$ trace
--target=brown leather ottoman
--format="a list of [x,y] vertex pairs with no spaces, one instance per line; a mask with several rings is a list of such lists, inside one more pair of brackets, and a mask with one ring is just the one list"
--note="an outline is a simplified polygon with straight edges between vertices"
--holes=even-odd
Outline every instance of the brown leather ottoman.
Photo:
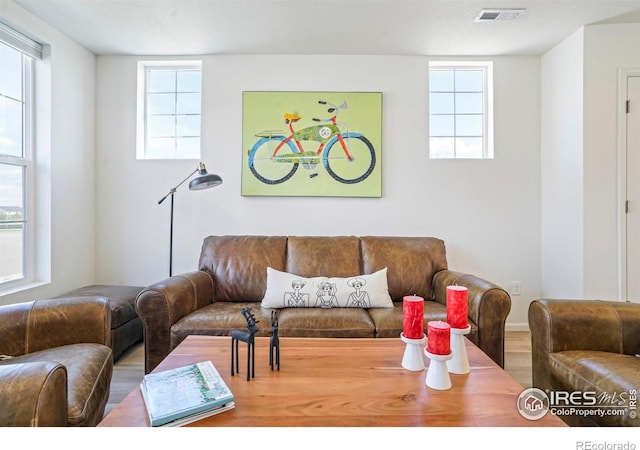
[[143,329],[141,320],[138,316],[135,309],[135,303],[137,295],[142,291],[143,287],[131,286],[99,285],[90,285],[66,293],[59,298],[69,297],[100,296],[106,298],[109,302],[111,313],[111,347],[113,354],[114,362],[118,360],[128,348],[143,340]]

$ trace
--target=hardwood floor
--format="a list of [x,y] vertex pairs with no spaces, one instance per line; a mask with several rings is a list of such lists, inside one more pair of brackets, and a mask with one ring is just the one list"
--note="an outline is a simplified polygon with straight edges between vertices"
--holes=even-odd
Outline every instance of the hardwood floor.
[[532,371],[531,348],[531,337],[529,331],[507,331],[505,338],[505,370],[517,381],[525,388],[532,387]]
[[[128,393],[137,388],[144,374],[144,347],[141,343],[122,356],[115,365],[111,386],[111,395],[104,414],[106,414],[125,397]],[[507,331],[505,339],[505,370],[524,387],[531,387],[531,351],[530,332]]]
[[115,363],[111,384],[111,389],[109,401],[105,409],[105,415],[109,413],[127,394],[138,387],[144,375],[144,345],[142,342],[128,351]]

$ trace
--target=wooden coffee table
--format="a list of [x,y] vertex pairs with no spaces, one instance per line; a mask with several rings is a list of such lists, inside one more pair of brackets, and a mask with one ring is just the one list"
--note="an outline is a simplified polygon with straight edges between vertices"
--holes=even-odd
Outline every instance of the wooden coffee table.
[[[231,376],[231,337],[189,336],[168,355],[154,371],[164,370],[210,359],[222,375],[235,397],[235,409],[195,422],[189,426],[239,426],[374,427],[438,426],[565,426],[564,422],[549,413],[537,422],[522,418],[516,407],[517,398],[524,388],[473,344],[465,339],[472,372],[464,375],[451,374],[452,389],[441,391],[427,387],[425,383],[426,371],[408,371],[401,366],[405,345],[400,339],[364,339],[280,338],[281,370],[271,371],[269,364],[269,338],[256,338],[256,374],[252,381],[246,381],[246,345],[240,345],[240,375]],[[98,426],[139,427],[150,426],[140,390],[135,388]]]

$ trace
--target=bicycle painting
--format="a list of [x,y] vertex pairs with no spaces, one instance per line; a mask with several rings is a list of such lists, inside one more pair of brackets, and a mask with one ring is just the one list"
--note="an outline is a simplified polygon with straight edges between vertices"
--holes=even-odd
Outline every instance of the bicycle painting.
[[381,197],[381,165],[380,156],[381,134],[381,93],[309,92],[252,92],[243,92],[243,154],[242,195],[321,196]]

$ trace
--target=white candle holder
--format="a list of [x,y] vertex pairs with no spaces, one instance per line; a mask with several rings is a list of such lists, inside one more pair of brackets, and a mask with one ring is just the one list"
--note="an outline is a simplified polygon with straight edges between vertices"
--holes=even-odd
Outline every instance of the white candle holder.
[[439,390],[447,390],[451,388],[451,382],[446,362],[452,358],[452,353],[445,355],[440,355],[429,353],[425,347],[424,354],[431,360],[428,368],[425,382],[428,387]]
[[402,341],[408,345],[406,345],[402,361],[402,367],[408,370],[415,371],[421,371],[425,369],[425,365],[421,350],[424,348],[427,338],[423,332],[423,337],[419,339],[412,339],[405,337],[404,332],[402,332],[400,336]]
[[463,329],[451,328],[450,335],[450,343],[453,356],[451,360],[447,361],[447,367],[449,372],[457,374],[466,374],[470,372],[470,367],[464,339],[464,335],[469,334],[472,327],[468,326]]

